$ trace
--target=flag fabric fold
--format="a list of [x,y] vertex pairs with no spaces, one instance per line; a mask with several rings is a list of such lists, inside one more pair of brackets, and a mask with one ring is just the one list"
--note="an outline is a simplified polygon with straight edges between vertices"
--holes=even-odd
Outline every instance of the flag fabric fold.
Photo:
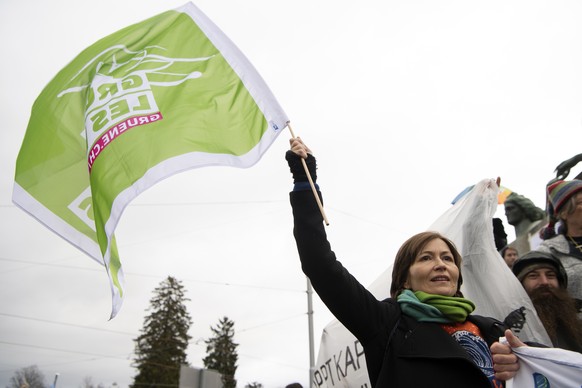
[[124,295],[123,276],[114,231],[126,206],[143,191],[167,177],[192,168],[219,165],[247,168],[255,164],[287,125],[287,117],[264,81],[248,60],[224,33],[191,2],[183,6],[127,27],[98,41],[79,54],[51,80],[35,101],[16,166],[13,202],[58,234],[106,267],[110,279],[113,301],[111,318],[119,312]]
[[[513,352],[517,355],[519,361],[520,367],[515,377],[507,381],[506,388],[521,388],[540,387],[563,388],[582,387],[582,354],[558,348],[542,348],[525,346],[513,348]],[[506,339],[503,337],[499,339],[501,343],[508,344]]]

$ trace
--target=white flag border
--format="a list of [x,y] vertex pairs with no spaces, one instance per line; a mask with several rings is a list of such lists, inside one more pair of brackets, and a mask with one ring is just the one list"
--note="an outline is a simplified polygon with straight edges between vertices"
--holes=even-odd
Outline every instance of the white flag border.
[[100,264],[104,265],[103,259],[98,244],[86,235],[77,230],[57,216],[32,196],[21,186],[16,182],[14,182],[12,202],[49,229],[53,231],[67,242],[73,245]]
[[241,80],[265,116],[270,125],[274,124],[278,127],[272,129],[281,132],[288,122],[287,116],[267,85],[264,80],[246,57],[234,43],[202,11],[191,2],[189,2],[184,5],[176,9],[176,11],[182,12],[190,16],[193,20],[220,52],[225,59]]

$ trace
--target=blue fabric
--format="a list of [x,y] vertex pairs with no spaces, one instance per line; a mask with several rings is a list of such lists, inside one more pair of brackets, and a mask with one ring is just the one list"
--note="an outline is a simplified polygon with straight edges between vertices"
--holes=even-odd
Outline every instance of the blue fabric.
[[[294,185],[293,191],[298,191],[311,190],[311,186],[309,182],[307,181],[303,182],[299,182]],[[319,192],[319,187],[316,182],[315,187]]]

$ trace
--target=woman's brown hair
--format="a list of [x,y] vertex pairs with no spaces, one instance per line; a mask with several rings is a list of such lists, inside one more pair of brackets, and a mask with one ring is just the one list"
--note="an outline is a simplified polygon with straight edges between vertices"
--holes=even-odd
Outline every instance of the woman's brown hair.
[[462,258],[455,245],[452,241],[437,232],[422,232],[411,237],[403,243],[396,255],[393,267],[392,276],[392,280],[390,292],[392,298],[396,298],[405,288],[404,285],[408,278],[410,268],[420,253],[429,242],[435,239],[440,239],[446,243],[454,258],[454,261],[459,270],[459,275],[456,294],[454,296],[463,297],[460,288],[462,284],[461,267],[461,262]]
[[577,199],[577,193],[575,193],[561,206],[558,212],[556,212],[557,218],[561,221],[560,228],[560,233],[567,235],[568,231],[567,228],[566,215],[570,215],[574,213],[576,209]]

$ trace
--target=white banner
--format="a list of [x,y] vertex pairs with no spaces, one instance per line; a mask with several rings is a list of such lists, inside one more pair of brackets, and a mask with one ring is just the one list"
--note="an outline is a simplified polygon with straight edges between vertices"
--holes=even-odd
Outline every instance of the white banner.
[[[556,348],[517,347],[513,349],[514,353],[519,357],[520,369],[515,377],[507,382],[506,388],[575,388],[582,387],[582,354],[577,352]],[[500,338],[500,342],[508,344],[505,338]]]

